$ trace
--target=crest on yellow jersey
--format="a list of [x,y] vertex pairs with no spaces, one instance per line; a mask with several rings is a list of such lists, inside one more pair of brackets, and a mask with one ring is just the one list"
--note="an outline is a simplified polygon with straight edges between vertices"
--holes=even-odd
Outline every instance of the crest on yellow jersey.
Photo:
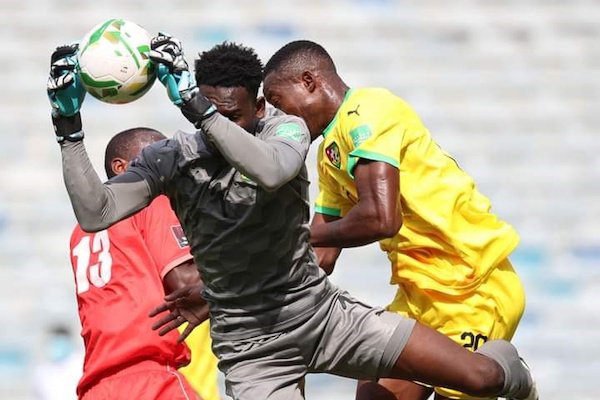
[[341,165],[341,157],[338,145],[334,142],[328,146],[325,150],[326,155],[329,160],[335,167],[339,169]]

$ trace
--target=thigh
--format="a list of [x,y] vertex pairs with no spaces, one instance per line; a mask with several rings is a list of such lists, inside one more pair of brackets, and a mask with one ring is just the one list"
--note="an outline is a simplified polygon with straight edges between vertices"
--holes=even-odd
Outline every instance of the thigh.
[[165,366],[163,370],[154,370],[142,371],[106,379],[101,381],[85,393],[82,400],[118,400],[141,399],[147,398],[157,400],[196,400],[197,396],[189,384],[185,379],[176,369]]
[[410,381],[391,379],[380,379],[376,382],[370,381],[359,381],[357,388],[356,400],[427,400],[433,392],[433,388],[423,386]]
[[356,379],[365,379],[372,380],[386,374],[395,362],[414,327],[414,321],[386,311],[382,309],[369,306],[357,300],[345,292],[341,292],[337,298],[331,304],[326,317],[319,322],[319,326],[312,327],[321,334],[312,353],[309,365],[309,372],[324,372]]
[[299,363],[293,360],[287,360],[272,358],[265,358],[239,364],[230,369],[225,377],[226,393],[235,400],[304,400],[304,385],[303,378],[305,375],[305,369],[299,366]]
[[302,382],[307,370],[305,362],[299,350],[298,343],[295,343],[290,332],[278,332],[280,333],[267,334],[248,339],[232,341],[213,341],[213,348],[220,360],[219,367],[225,376],[226,393],[235,400],[304,400]]

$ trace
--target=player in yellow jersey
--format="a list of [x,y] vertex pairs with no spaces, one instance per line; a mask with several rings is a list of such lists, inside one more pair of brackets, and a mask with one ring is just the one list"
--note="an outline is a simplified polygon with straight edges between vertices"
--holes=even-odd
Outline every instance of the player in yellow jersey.
[[[318,163],[320,193],[317,199],[311,242],[316,248],[322,267],[330,273],[342,248],[359,246],[378,241],[392,263],[392,282],[398,286],[396,297],[387,309],[412,318],[443,333],[458,343],[473,351],[490,339],[511,339],[524,310],[524,293],[519,279],[507,258],[520,239],[513,228],[490,213],[490,201],[475,188],[473,180],[435,143],[417,115],[409,105],[387,90],[378,88],[349,88],[338,75],[332,59],[320,45],[307,41],[296,41],[285,46],[274,55],[265,67],[264,93],[268,101],[284,112],[302,117],[308,125],[313,140],[322,135]],[[434,389],[406,381],[383,379],[378,382],[363,382],[358,389],[357,399],[427,399]],[[466,399],[473,398],[461,393],[436,387],[436,399]],[[537,398],[533,390],[530,398]]]
[[199,326],[186,338],[185,342],[192,351],[191,363],[179,370],[185,377],[196,393],[204,400],[220,400],[217,377],[218,370],[217,365],[218,361],[211,348],[210,325],[207,320]]

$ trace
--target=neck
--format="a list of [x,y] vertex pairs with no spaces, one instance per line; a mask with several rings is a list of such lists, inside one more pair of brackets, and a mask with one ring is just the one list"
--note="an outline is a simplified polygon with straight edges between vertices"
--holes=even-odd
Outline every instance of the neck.
[[334,118],[338,110],[341,106],[344,100],[346,94],[350,87],[344,83],[340,77],[337,74],[328,81],[326,86],[323,87],[324,97],[324,105],[321,112],[321,118],[318,125],[319,129],[313,136],[313,140],[318,137]]

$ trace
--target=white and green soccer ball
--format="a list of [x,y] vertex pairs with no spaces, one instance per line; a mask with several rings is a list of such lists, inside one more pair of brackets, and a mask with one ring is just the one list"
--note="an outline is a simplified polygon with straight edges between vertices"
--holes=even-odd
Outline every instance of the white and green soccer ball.
[[145,94],[151,87],[156,77],[154,65],[148,57],[151,37],[145,29],[134,23],[123,19],[111,19],[96,26],[86,34],[79,44],[78,63],[78,72],[85,88],[91,95],[104,102],[116,104],[123,104],[136,100]]

